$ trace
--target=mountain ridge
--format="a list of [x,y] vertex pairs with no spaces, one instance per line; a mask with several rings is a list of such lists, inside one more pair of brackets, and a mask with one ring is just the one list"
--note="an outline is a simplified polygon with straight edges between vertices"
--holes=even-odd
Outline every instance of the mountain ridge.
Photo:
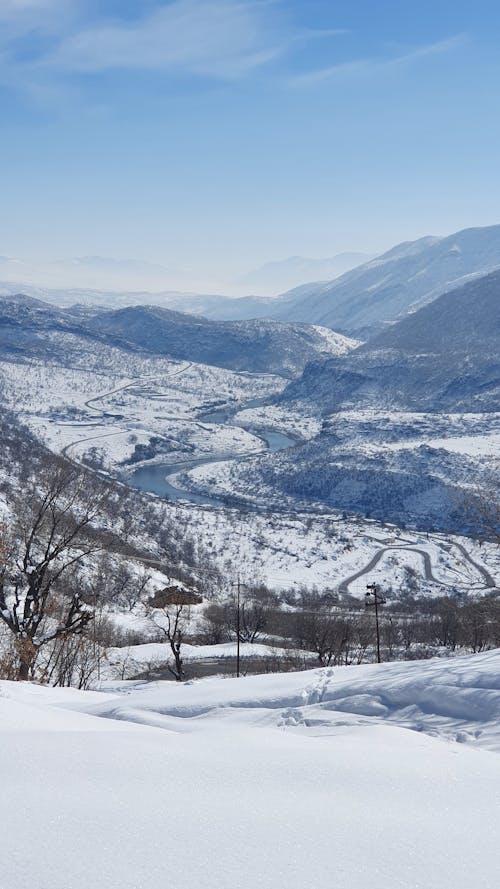
[[[216,321],[155,306],[141,306],[110,310],[80,307],[69,309],[56,308],[40,300],[22,295],[0,298],[0,344],[4,353],[44,355],[56,347],[45,334],[49,332],[64,333],[97,340],[125,349],[219,366],[241,371],[277,373],[290,378],[300,372],[312,356],[324,357],[357,347],[358,343],[330,330],[307,324],[289,324],[273,321]],[[57,346],[63,355],[64,343]]]
[[301,377],[288,386],[282,396],[283,400],[306,399],[318,404],[322,413],[354,404],[358,407],[375,406],[422,410],[469,410],[493,411],[498,409],[500,385],[500,360],[498,356],[498,343],[500,332],[500,269],[447,292],[403,319],[362,345],[348,357],[309,363]]

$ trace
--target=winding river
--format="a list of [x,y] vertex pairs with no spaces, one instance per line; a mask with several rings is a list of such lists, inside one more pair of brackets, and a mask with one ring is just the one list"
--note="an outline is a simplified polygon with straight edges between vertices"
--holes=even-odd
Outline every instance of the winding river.
[[[179,462],[164,462],[152,465],[144,465],[138,468],[128,477],[127,481],[130,485],[146,492],[153,493],[172,501],[189,501],[200,505],[217,506],[224,505],[223,501],[205,494],[200,494],[173,484],[171,480],[177,473],[188,471],[196,467],[216,463],[248,458],[262,452],[226,454],[208,458],[201,458]],[[270,430],[265,430],[258,433],[254,432],[262,441],[264,446],[263,451],[274,452],[290,448],[297,444],[296,440],[282,433]],[[202,414],[197,418],[201,422],[230,425],[231,413],[222,409],[212,411]],[[256,406],[255,402],[245,404],[246,408]]]

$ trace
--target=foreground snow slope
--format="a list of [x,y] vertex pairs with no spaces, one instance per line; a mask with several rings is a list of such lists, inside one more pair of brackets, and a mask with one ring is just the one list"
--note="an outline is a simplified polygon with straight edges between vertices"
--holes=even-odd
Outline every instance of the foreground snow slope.
[[230,680],[212,679],[182,686],[166,683],[116,686],[101,694],[47,689],[9,683],[0,683],[1,777],[0,816],[3,824],[2,889],[101,889],[156,889],[170,884],[178,889],[256,889],[303,889],[325,885],[381,889],[492,889],[498,885],[498,835],[500,756],[428,735],[426,731],[494,747],[500,736],[500,652],[452,660],[316,671]]

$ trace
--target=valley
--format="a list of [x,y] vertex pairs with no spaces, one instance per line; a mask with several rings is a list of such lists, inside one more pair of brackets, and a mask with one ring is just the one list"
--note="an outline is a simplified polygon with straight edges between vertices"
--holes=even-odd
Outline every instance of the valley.
[[[284,669],[327,657],[312,636],[305,640],[297,627],[310,611],[320,620],[350,623],[345,640],[331,657],[344,663],[373,658],[373,638],[361,615],[368,585],[374,583],[397,616],[383,618],[386,653],[391,658],[439,653],[456,643],[437,631],[431,603],[451,602],[463,611],[462,644],[472,646],[466,602],[496,602],[500,573],[500,556],[495,538],[484,524],[484,505],[495,495],[500,428],[498,363],[496,349],[499,272],[492,272],[432,299],[362,342],[314,325],[259,320],[220,322],[145,305],[121,309],[81,306],[59,308],[28,296],[7,296],[0,300],[0,379],[3,404],[48,453],[120,493],[128,504],[117,525],[104,518],[105,545],[116,575],[127,575],[126,593],[106,593],[99,607],[111,627],[103,676],[129,678],[171,668],[170,654],[158,637],[166,629],[151,610],[151,595],[161,587],[200,591],[204,603],[191,606],[183,658],[193,672],[235,668],[234,628],[227,614],[239,583],[254,615],[261,612],[266,629],[242,639],[246,669],[258,670],[271,663]],[[398,249],[380,264],[395,262],[397,274],[435,245],[426,243]],[[413,607],[418,630],[405,649],[405,608]],[[372,273],[376,259],[338,279],[336,287]],[[94,561],[84,582],[92,587],[100,562]],[[448,279],[449,262],[434,267]],[[487,265],[495,255],[494,248],[483,255]],[[9,497],[1,507],[8,516]]]
[[[278,816],[293,834],[288,883],[310,881],[312,856],[300,850],[319,805],[348,852],[343,866],[359,846],[358,827],[369,811],[378,825],[381,789],[398,816],[384,820],[399,844],[413,843],[415,830],[443,858],[450,889],[471,884],[469,870],[454,866],[465,822],[486,853],[480,869],[488,882],[496,859],[480,822],[494,810],[488,793],[477,805],[478,781],[490,787],[498,753],[498,670],[500,559],[497,500],[500,430],[497,336],[498,272],[432,302],[362,343],[324,328],[275,322],[211,322],[145,306],[119,311],[75,307],[62,310],[23,296],[0,299],[0,395],[2,402],[0,468],[0,552],[5,553],[0,588],[0,710],[7,739],[32,758],[56,790],[56,805],[44,799],[44,818],[75,818],[75,804],[102,833],[111,788],[113,822],[147,850],[147,862],[133,850],[128,877],[118,835],[111,842],[113,870],[105,885],[132,888],[163,868],[166,839],[154,840],[164,812],[164,786],[196,780],[188,797],[177,792],[175,828],[168,812],[167,836],[202,832],[216,852],[217,887],[234,884],[226,851],[224,828],[236,788],[267,828],[264,838],[249,819],[244,830],[256,846],[237,885],[282,885],[282,832],[277,854],[268,843]],[[376,886],[392,885],[394,874],[431,886],[428,868],[405,854],[393,860],[388,881],[382,853]],[[42,872],[54,887],[66,888],[70,864],[48,830]],[[427,836],[429,799],[440,811],[450,804],[450,774],[457,776],[456,843],[440,816]],[[319,823],[313,828],[318,881],[328,872],[332,838]],[[324,781],[340,787],[348,775],[341,811],[324,797]],[[10,788],[30,801],[33,790],[3,773],[8,808]],[[213,805],[221,811],[215,839],[203,818]],[[183,863],[170,869],[179,886],[194,886]],[[207,849],[190,858],[203,883]],[[17,863],[9,870],[15,889],[28,885]],[[74,886],[88,885],[88,874],[71,865]],[[264,848],[268,882],[252,864]],[[64,833],[64,849],[74,856],[76,830]],[[101,873],[111,858],[92,850],[92,860]],[[311,750],[321,777],[311,783]],[[148,833],[136,835],[137,815]],[[105,788],[94,777],[105,768]],[[269,823],[261,801],[275,813]],[[351,884],[365,886],[366,872]]]
[[[59,362],[1,362],[5,402],[52,450],[153,496],[157,514],[171,514],[190,528],[219,571],[239,572],[246,582],[258,580],[273,588],[330,590],[363,598],[368,581],[396,590],[406,587],[408,570],[415,572],[422,595],[464,590],[489,591],[500,566],[494,545],[436,531],[400,530],[393,524],[333,508],[321,499],[280,493],[269,487],[261,467],[277,457],[297,470],[303,451],[325,437],[325,422],[307,406],[275,401],[287,384],[281,376],[231,371],[194,362],[133,355],[102,343],[95,351],[79,351],[72,342],[71,367]],[[439,450],[445,461],[449,434],[451,450],[475,451],[475,465],[487,466],[492,457],[483,443],[493,441],[499,415],[439,415],[373,411],[332,414],[326,424],[342,442],[342,454],[354,453],[358,468],[381,452],[391,454],[399,449],[417,454],[424,440],[430,448],[431,436],[441,436]],[[148,549],[156,545],[145,527],[136,543]]]

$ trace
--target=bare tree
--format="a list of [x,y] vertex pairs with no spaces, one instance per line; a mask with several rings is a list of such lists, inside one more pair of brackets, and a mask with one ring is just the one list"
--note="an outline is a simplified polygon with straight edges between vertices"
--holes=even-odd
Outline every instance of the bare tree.
[[57,637],[52,643],[41,674],[42,680],[55,686],[74,686],[80,689],[87,689],[99,676],[100,666],[106,659],[106,652],[104,648],[96,644],[96,640],[86,633]]
[[98,604],[114,604],[132,611],[138,603],[142,601],[151,579],[151,575],[144,566],[138,567],[134,570],[129,564],[121,559],[112,558],[109,553],[104,552],[99,559],[97,569],[81,592],[81,596],[84,601],[96,608]]
[[316,611],[309,610],[297,614],[296,639],[301,648],[316,652],[320,665],[325,666],[343,663],[346,657],[351,629],[347,620],[330,610]]
[[457,599],[449,596],[443,596],[432,601],[429,606],[429,610],[432,618],[432,622],[431,626],[434,631],[434,642],[453,651],[455,650],[459,641],[459,604]]
[[190,615],[190,607],[184,604],[172,603],[159,608],[151,609],[151,618],[154,625],[165,637],[170,647],[173,660],[168,662],[168,669],[177,682],[186,679],[182,655],[182,645],[185,637]]
[[[75,467],[60,462],[35,479],[10,503],[12,520],[3,531],[0,561],[0,619],[13,635],[18,655],[17,679],[28,679],[32,674],[40,649],[59,638],[82,634],[92,618],[92,611],[86,608],[74,584],[75,573],[89,555],[100,548],[95,536],[89,534],[92,524],[102,511],[109,497],[108,490]],[[65,589],[65,582],[72,575],[69,595]]]
[[245,589],[245,595],[241,600],[240,609],[239,632],[241,642],[245,642],[254,643],[267,629],[271,615],[277,604],[277,600],[276,596],[263,586],[253,588],[247,586]]
[[473,598],[466,601],[460,610],[461,643],[466,647],[471,649],[473,653],[484,651],[497,646],[500,641],[500,601],[496,598]]
[[211,603],[205,608],[201,630],[200,637],[203,643],[208,644],[219,644],[230,641],[234,623],[234,616],[228,605],[216,603]]

